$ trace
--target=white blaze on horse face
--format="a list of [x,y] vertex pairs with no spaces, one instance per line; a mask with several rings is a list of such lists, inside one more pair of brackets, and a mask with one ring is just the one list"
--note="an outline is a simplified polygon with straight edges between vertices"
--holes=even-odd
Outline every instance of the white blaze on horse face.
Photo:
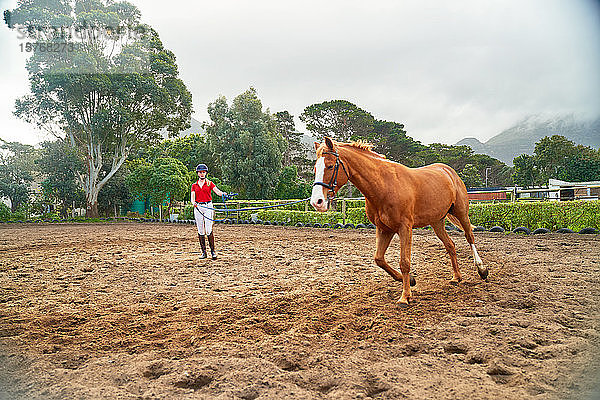
[[[318,211],[327,211],[327,199],[324,194],[324,187],[320,185],[314,185],[312,191],[310,202],[313,207]],[[323,156],[317,159],[315,166],[315,182],[323,182],[324,173],[325,167],[325,160]]]

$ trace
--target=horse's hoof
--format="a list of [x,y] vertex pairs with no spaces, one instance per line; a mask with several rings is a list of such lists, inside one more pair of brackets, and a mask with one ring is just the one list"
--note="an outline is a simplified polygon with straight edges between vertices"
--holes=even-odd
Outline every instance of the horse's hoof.
[[409,307],[409,303],[408,302],[404,303],[406,302],[400,302],[400,300],[397,304],[398,308],[403,309],[405,309]]
[[411,274],[410,279],[410,286],[414,286],[416,285],[416,281],[414,277]]
[[452,279],[450,282],[450,284],[454,286],[458,286],[460,282],[459,280]]
[[483,280],[487,279],[488,275],[488,269],[484,267],[478,267],[478,273],[482,280],[483,278]]

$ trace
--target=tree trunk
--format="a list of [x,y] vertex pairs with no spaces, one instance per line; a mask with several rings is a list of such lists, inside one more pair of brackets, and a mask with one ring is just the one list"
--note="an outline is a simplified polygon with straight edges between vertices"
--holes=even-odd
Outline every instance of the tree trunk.
[[14,199],[9,196],[7,197],[9,198],[11,205],[11,213],[15,213],[17,210],[17,206],[18,206],[17,202],[13,200]]
[[108,174],[101,179],[99,177],[102,166],[102,153],[100,144],[89,143],[88,147],[90,150],[87,155],[87,174],[78,174],[79,181],[85,191],[87,205],[86,210],[86,217],[95,218],[99,217],[98,208],[98,194],[101,189],[112,176],[117,172],[124,162],[128,155],[128,151],[123,145],[119,155],[114,156],[111,169]]
[[98,200],[97,200],[100,187],[96,184],[97,185],[92,185],[86,193],[86,201],[87,205],[86,210],[86,216],[89,218],[99,218],[98,207]]
[[96,202],[91,204],[89,202],[87,205],[86,213],[86,217],[91,218],[95,218],[99,217],[98,210],[98,205],[97,200]]

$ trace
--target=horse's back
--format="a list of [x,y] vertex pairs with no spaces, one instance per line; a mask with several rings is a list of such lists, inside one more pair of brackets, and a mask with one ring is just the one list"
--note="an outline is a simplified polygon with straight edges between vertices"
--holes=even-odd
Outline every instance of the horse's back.
[[453,168],[443,163],[435,163],[423,167],[412,169],[419,186],[423,192],[422,194],[426,197],[431,196],[454,203],[458,200],[461,202],[467,197],[466,192],[466,187],[462,180]]
[[424,180],[428,180],[437,178],[443,180],[448,179],[456,189],[457,183],[459,188],[462,181],[456,171],[451,167],[445,164],[441,163],[435,163],[429,165],[413,169],[415,175],[420,178]]

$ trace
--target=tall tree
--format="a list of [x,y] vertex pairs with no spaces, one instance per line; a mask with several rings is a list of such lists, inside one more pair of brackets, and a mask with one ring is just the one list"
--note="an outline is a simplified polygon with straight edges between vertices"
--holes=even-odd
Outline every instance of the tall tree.
[[513,185],[512,177],[513,169],[501,161],[499,160],[484,154],[473,154],[468,161],[475,166],[479,172],[483,183],[488,187],[509,186]]
[[577,146],[577,151],[575,155],[568,160],[566,166],[560,170],[558,177],[559,179],[572,182],[600,181],[600,149],[596,151],[589,147],[581,146]]
[[285,166],[282,170],[279,177],[274,196],[277,199],[301,199],[309,197],[312,187],[313,186],[298,177],[298,170],[296,166]]
[[449,165],[457,171],[461,171],[470,161],[474,151],[469,146],[457,146],[438,143],[434,143],[428,146],[430,150],[439,155],[439,160],[434,162],[441,162]]
[[353,139],[366,138],[370,135],[373,129],[374,121],[374,117],[368,112],[360,108],[351,102],[344,100],[333,100],[307,106],[300,116],[300,120],[304,122],[308,130],[315,134],[318,140],[322,140],[324,136],[329,136],[336,140],[346,142]]
[[71,147],[76,148],[85,163],[85,171],[77,177],[86,194],[88,216],[98,216],[98,193],[120,168],[129,154],[139,145],[159,139],[159,129],[166,127],[172,135],[190,126],[191,94],[179,78],[174,54],[164,48],[156,31],[149,26],[140,24],[140,11],[131,3],[106,0],[90,0],[35,2],[20,0],[15,10],[5,12],[5,21],[10,28],[19,30],[32,42],[30,58],[27,63],[31,93],[16,101],[16,115],[58,137],[65,138]]
[[209,166],[211,177],[220,176],[218,161],[217,157],[213,153],[208,143],[208,139],[206,134],[195,133],[182,137],[165,139],[157,143],[152,143],[147,146],[140,148],[129,156],[129,160],[143,159],[150,162],[156,159],[165,157],[178,159],[191,171],[195,171],[196,166],[200,163],[204,163]]
[[547,183],[549,178],[559,178],[561,170],[568,164],[569,160],[577,154],[575,143],[563,136],[558,135],[554,135],[550,137],[544,137],[536,144],[534,152],[536,158],[536,162],[539,172],[541,181]]
[[458,172],[458,174],[468,188],[481,187],[483,183],[479,172],[476,166],[472,164],[466,164],[462,170]]
[[274,114],[276,133],[280,135],[285,141],[285,150],[283,156],[283,164],[287,166],[298,163],[298,158],[302,158],[303,149],[301,139],[303,133],[296,131],[293,116],[287,111],[282,111]]
[[151,163],[146,160],[140,159],[129,161],[128,166],[130,173],[126,178],[126,183],[131,193],[135,195],[138,199],[144,199],[148,198],[153,205],[161,205],[166,201],[170,212],[174,200],[183,200],[187,199],[192,181],[189,171],[182,162],[177,159],[166,157],[156,159]]
[[513,178],[515,185],[525,187],[530,187],[534,186],[539,183],[539,173],[537,170],[535,157],[527,154],[522,154],[513,160],[514,169]]
[[210,174],[213,178],[221,175],[218,163],[215,155],[211,152],[207,142],[206,135],[196,134],[192,134],[185,137],[171,139],[164,142],[165,146],[164,157],[169,157],[179,159],[190,171],[195,171],[196,166],[201,162],[210,166]]
[[58,212],[64,217],[68,217],[68,209],[75,204],[75,207],[82,207],[85,203],[85,195],[83,191],[79,186],[77,180],[77,174],[82,172],[84,166],[82,161],[71,147],[61,139],[53,141],[48,141],[41,143],[41,157],[36,161],[41,175],[45,178],[42,182],[44,200],[54,202],[58,207]]
[[515,171],[514,176],[515,184],[523,186],[544,185],[548,183],[548,179],[553,178],[573,182],[600,180],[600,151],[587,146],[577,145],[572,141],[560,135],[543,137],[536,145],[533,156],[523,154],[513,160]]
[[122,167],[107,183],[99,193],[98,198],[98,204],[99,214],[107,216],[114,215],[118,215],[120,209],[129,205],[134,199],[126,183],[126,177],[128,172],[126,168]]
[[29,185],[33,180],[33,172],[35,168],[34,162],[37,157],[37,153],[32,146],[23,144],[16,142],[6,142],[0,138],[0,197],[5,197],[9,199],[11,203],[11,211],[15,212],[18,208],[27,203],[30,197]]
[[425,149],[425,146],[407,135],[403,124],[387,121],[375,120],[373,126],[373,131],[366,139],[375,144],[374,150],[384,155],[391,160],[399,162],[410,167],[414,166],[414,157],[416,153]]
[[220,97],[208,106],[208,112],[212,122],[205,124],[210,147],[219,158],[223,181],[241,193],[245,198],[271,198],[278,180],[285,143],[284,139],[276,133],[274,118],[267,112],[263,112],[262,105],[255,89],[251,88],[235,98],[230,107],[224,97]]

